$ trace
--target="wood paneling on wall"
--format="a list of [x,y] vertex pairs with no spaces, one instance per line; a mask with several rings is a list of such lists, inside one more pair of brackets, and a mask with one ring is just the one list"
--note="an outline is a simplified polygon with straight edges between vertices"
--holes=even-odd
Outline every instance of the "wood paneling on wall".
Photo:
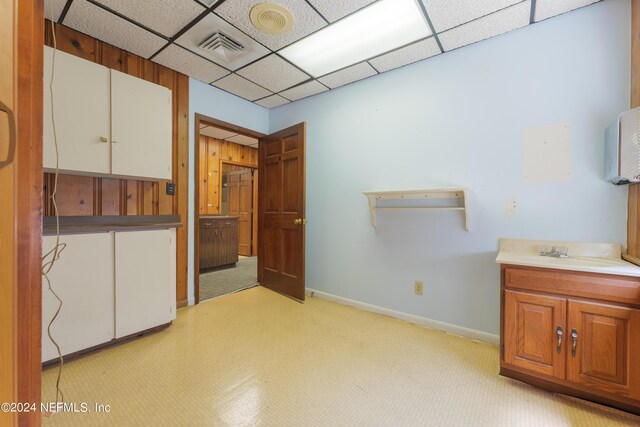
[[[57,49],[102,65],[160,85],[172,90],[173,104],[173,181],[176,186],[174,197],[166,195],[165,183],[66,175],[59,175],[57,198],[60,215],[86,215],[90,216],[111,215],[165,215],[176,214],[181,216],[182,228],[177,228],[177,303],[179,307],[187,305],[187,272],[188,190],[188,148],[189,78],[185,75],[63,26],[56,25]],[[53,174],[45,174],[44,203],[44,215],[53,215],[53,208],[50,202],[50,193],[53,187]],[[45,43],[49,46],[53,45],[50,21],[46,20],[45,29]]]
[[[623,257],[627,260],[640,266],[640,184],[629,185],[628,194],[627,242],[627,253]],[[630,108],[640,107],[640,0],[632,0],[631,63],[631,85]]]
[[220,161],[227,161],[241,164],[257,168],[258,156],[258,149],[202,135],[200,135],[199,141],[200,147],[198,160],[200,165],[199,172],[199,209],[200,215],[205,215],[220,214],[220,202],[219,191],[222,172],[220,169]]

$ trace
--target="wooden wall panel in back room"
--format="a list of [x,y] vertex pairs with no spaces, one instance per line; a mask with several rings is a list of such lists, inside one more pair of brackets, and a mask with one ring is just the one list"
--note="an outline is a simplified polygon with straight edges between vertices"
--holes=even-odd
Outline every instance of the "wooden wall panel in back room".
[[[166,195],[164,183],[67,175],[59,175],[57,198],[60,215],[81,215],[90,216],[113,215],[166,215],[177,214],[181,216],[182,227],[177,229],[177,267],[176,294],[178,307],[186,305],[187,301],[188,165],[188,148],[189,78],[185,75],[130,53],[61,25],[56,25],[56,45],[59,50],[102,65],[157,84],[172,90],[173,106],[173,181],[176,187],[174,196]],[[43,191],[44,216],[53,215],[53,208],[50,199],[54,178],[53,174],[45,174],[44,179],[45,186]],[[45,20],[45,44],[52,47],[53,41],[50,21]]]
[[257,168],[258,156],[258,149],[202,135],[200,137],[199,157],[200,171],[198,188],[199,194],[199,211],[200,215],[211,215],[220,214],[220,199],[219,195],[220,185],[220,180],[222,175],[221,162],[229,162],[233,165],[239,165],[250,167]]

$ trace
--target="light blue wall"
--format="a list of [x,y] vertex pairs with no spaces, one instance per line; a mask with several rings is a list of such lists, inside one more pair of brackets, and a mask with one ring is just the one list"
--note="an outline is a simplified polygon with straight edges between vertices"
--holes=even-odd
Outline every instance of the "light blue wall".
[[195,189],[195,143],[194,136],[195,114],[198,113],[239,126],[259,132],[268,133],[269,127],[269,111],[261,106],[249,102],[190,77],[189,104],[189,198],[188,261],[188,297],[190,305],[194,303],[194,273],[193,269],[194,255],[194,243]]
[[[630,1],[609,0],[598,4],[440,56],[269,111],[271,132],[301,121],[307,121],[307,233],[306,256],[307,286],[332,294],[497,335],[499,327],[499,267],[494,263],[499,237],[625,242],[626,189],[603,182],[603,132],[619,113],[629,107],[630,45]],[[568,183],[525,185],[522,179],[522,129],[562,121],[572,123],[573,177]],[[370,226],[367,202],[361,191],[428,187],[442,185],[468,186],[471,191],[471,232],[464,232],[461,213],[390,212],[379,214],[377,231]],[[516,218],[506,219],[503,212],[506,196],[514,196],[518,202]],[[425,281],[424,297],[413,295],[413,280]]]

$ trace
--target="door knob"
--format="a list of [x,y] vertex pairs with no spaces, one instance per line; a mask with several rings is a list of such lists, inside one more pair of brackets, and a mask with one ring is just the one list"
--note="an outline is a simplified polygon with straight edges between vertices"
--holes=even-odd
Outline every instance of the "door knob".
[[100,138],[99,136],[99,141],[102,143],[107,143],[108,141],[108,139],[106,137],[102,136]]
[[297,219],[293,219],[295,220],[293,221],[295,225],[303,224],[302,223],[302,219],[298,218]]

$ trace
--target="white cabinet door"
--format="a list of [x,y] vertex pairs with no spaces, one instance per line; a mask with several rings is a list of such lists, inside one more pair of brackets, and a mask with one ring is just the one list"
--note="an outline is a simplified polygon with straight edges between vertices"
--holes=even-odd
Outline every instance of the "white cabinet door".
[[[61,253],[59,259],[48,274],[53,288],[62,301],[62,306],[59,314],[51,328],[52,335],[59,344],[64,355],[110,341],[114,338],[114,278],[113,261],[114,253],[112,233],[64,235],[59,240],[67,245]],[[57,351],[47,333],[47,328],[58,307],[58,301],[49,290],[46,281],[43,277],[42,292],[42,361],[47,361],[58,357]],[[44,236],[43,241],[43,255],[55,246],[55,236]]]
[[172,107],[171,90],[111,69],[112,154],[112,173],[124,176],[172,180]]
[[172,320],[172,306],[168,298],[173,283],[175,300],[175,267],[171,267],[176,258],[171,258],[172,246],[170,229],[160,230],[124,232],[115,232],[115,275],[116,291],[115,295],[116,331],[116,338],[127,336],[150,328],[168,323]]
[[[60,169],[66,171],[79,171],[91,173],[110,173],[111,162],[110,133],[110,71],[105,67],[60,51],[56,51],[54,81],[53,87],[55,104],[54,109]],[[43,165],[46,170],[56,169],[56,160],[53,134],[51,96],[49,87],[52,70],[53,49],[45,46],[44,55],[44,106],[43,123],[44,129]]]

